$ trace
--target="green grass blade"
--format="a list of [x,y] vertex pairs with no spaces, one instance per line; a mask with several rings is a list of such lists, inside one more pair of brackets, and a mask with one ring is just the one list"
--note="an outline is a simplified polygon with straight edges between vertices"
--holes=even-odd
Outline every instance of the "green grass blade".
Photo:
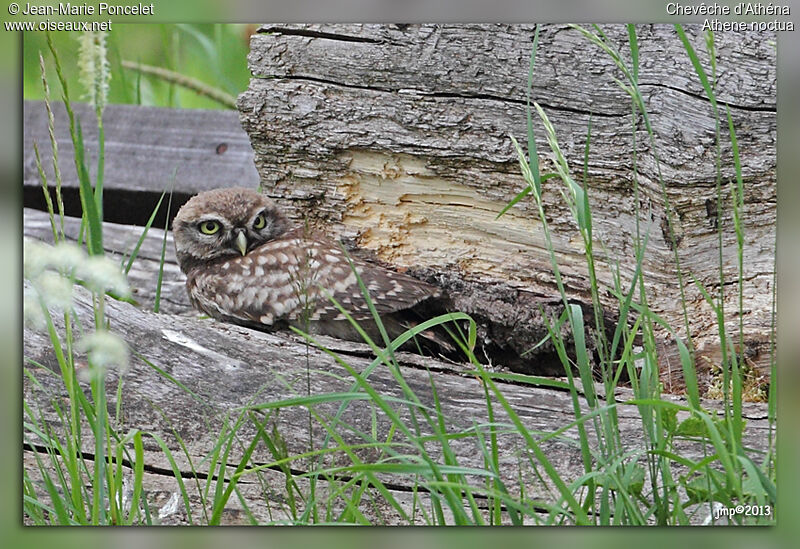
[[583,319],[583,312],[579,304],[570,304],[568,311],[574,341],[578,370],[587,404],[591,409],[595,408],[597,404],[597,400],[594,388],[594,384],[590,362],[586,345],[584,324]]
[[534,74],[536,53],[538,48],[539,30],[539,25],[536,25],[530,59],[526,100],[526,109],[529,168],[534,186],[538,196],[541,196],[541,182],[539,166],[539,161],[533,129],[531,105],[531,98]]
[[51,226],[54,242],[58,242],[60,238],[55,221],[55,212],[49,190],[46,173],[44,171],[41,161],[40,154],[37,142],[34,140],[33,145],[37,170],[41,181],[42,189]]
[[139,509],[143,488],[144,462],[144,453],[141,432],[137,431],[133,437],[135,462],[134,460],[134,473],[133,492],[131,498],[131,506],[127,524],[134,524],[135,520],[139,517]]
[[685,383],[685,390],[692,408],[696,410],[700,410],[700,402],[698,381],[694,364],[689,350],[680,338],[675,338],[678,349]]
[[82,208],[87,221],[88,229],[88,236],[87,241],[89,253],[93,255],[103,255],[104,252],[102,240],[102,224],[98,208],[94,198],[94,194],[85,161],[85,152],[80,121],[76,121],[75,160],[76,167],[79,175],[79,191]]
[[627,27],[629,39],[629,46],[631,54],[631,63],[634,82],[638,82],[639,72],[639,55],[638,42],[636,34],[635,25],[633,24],[628,24]]
[[774,506],[777,500],[777,491],[775,485],[751,459],[746,456],[739,455],[737,457],[747,471],[751,481],[758,482],[767,498],[766,504]]
[[[215,499],[214,510],[211,518],[209,522],[210,525],[219,525],[221,516],[229,499],[241,476],[250,460],[250,458],[261,440],[261,437],[255,436],[243,453],[238,465],[228,482],[227,486],[221,496]],[[240,423],[237,420],[236,428],[232,429],[231,440],[239,428]],[[218,481],[218,486],[222,487],[223,483],[223,479],[221,475]],[[226,451],[226,457],[227,452],[230,448],[230,445]]]
[[717,101],[706,73],[694,49],[680,24],[676,24],[675,28],[679,37],[685,48],[693,66],[710,101],[711,101],[714,111],[717,112]]
[[137,257],[141,246],[145,240],[149,230],[159,211],[164,197],[166,193],[166,188],[162,193],[151,215],[145,225],[142,233],[132,251],[124,268],[124,273],[127,275],[132,267],[133,263]]
[[[505,397],[493,381],[487,376],[482,376],[483,381],[487,384],[522,436],[527,446],[534,454],[537,460],[542,466],[573,514],[577,524],[589,524],[590,520],[565,483],[532,436]],[[483,372],[483,368],[478,367]]]
[[[165,219],[165,227],[162,242],[159,265],[155,297],[154,302],[154,312],[158,313],[160,309],[160,302],[163,279],[164,268],[166,252],[167,239],[169,232],[169,222],[171,209],[172,193],[170,192]],[[173,172],[172,181],[173,179],[173,183],[177,173],[177,166]]]
[[162,452],[167,459],[176,481],[178,485],[180,495],[181,495],[189,524],[192,525],[193,521],[191,509],[191,504],[187,490],[183,481],[181,470],[174,458],[171,451],[162,438],[153,432],[147,433],[157,444],[161,448]]
[[103,255],[102,234],[102,225],[85,159],[85,151],[80,122],[76,119],[71,106],[68,88],[62,69],[58,55],[48,31],[46,35],[49,48],[54,59],[58,78],[61,85],[64,103],[70,123],[70,132],[74,149],[74,162],[79,181],[79,191],[84,219],[86,219],[89,229],[88,247],[90,255]]
[[[521,200],[534,190],[534,189],[531,185],[527,186],[510,201],[501,211],[496,217],[495,219],[499,219],[503,215]],[[541,175],[540,180],[542,182],[554,177],[558,177],[558,174],[552,173]]]

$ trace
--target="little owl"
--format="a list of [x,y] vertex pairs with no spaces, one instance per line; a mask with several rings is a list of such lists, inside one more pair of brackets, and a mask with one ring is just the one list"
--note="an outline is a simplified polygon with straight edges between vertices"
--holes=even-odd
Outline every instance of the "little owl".
[[[204,192],[193,197],[180,209],[173,222],[174,240],[180,269],[187,275],[186,287],[193,306],[216,319],[263,329],[285,328],[290,325],[307,332],[360,341],[361,337],[329,297],[335,299],[378,344],[382,341],[348,258],[337,242],[301,227],[293,228],[272,200],[252,190],[240,188],[226,188]],[[440,294],[435,287],[406,275],[353,258],[352,262],[391,337],[395,337],[407,328],[405,315],[410,308]]]

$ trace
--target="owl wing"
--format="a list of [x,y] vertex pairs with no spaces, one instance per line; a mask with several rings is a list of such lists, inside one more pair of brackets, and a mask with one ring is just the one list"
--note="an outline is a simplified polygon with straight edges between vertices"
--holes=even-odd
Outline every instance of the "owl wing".
[[439,295],[438,288],[409,276],[356,258],[349,258],[339,243],[321,235],[317,235],[312,239],[304,240],[309,269],[309,280],[307,286],[315,301],[315,309],[311,320],[340,320],[345,318],[338,307],[334,304],[333,299],[357,320],[372,318],[359,278],[367,292],[377,312],[381,315],[394,313],[414,306],[424,300]]
[[[376,309],[379,314],[388,314],[411,308],[429,298],[438,296],[439,292],[437,288],[407,275],[400,273],[375,265],[366,264],[360,261],[353,263]],[[355,279],[350,296],[355,307],[368,309],[362,290]]]
[[[393,339],[420,322],[421,318],[416,311],[408,310],[430,298],[440,297],[439,289],[407,275],[389,270],[382,267],[354,260],[347,282],[341,290],[329,293],[354,319],[373,341],[381,341],[382,334],[375,323],[362,289],[352,272],[354,267],[375,308],[390,339]],[[329,298],[318,301],[314,320],[318,320],[315,332],[355,341],[362,341],[363,336],[345,320],[345,316]],[[432,330],[427,330],[418,334],[419,342],[415,337],[414,344],[409,343],[406,350],[419,349],[419,345],[438,352],[454,352],[455,348],[444,335]]]
[[314,321],[345,320],[345,316],[330,298],[337,302],[358,321],[373,317],[353,269],[357,271],[378,313],[384,315],[410,308],[428,298],[439,294],[436,288],[412,277],[355,259],[350,262],[338,243],[323,237],[310,237],[298,229],[253,250],[245,256],[228,258],[191,274],[187,280],[187,288],[195,306],[215,318],[239,323],[272,326],[280,322],[297,323],[306,320]]

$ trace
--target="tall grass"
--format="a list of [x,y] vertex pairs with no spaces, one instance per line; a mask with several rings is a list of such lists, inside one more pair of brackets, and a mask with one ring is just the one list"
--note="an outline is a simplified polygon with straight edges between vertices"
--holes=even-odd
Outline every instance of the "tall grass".
[[[671,205],[661,171],[654,133],[638,83],[638,48],[635,26],[628,25],[631,66],[627,64],[599,27],[589,29],[574,27],[611,57],[627,80],[617,82],[631,97],[634,115],[642,116],[648,134],[666,210],[684,321],[686,342],[648,307],[646,281],[641,267],[649,235],[637,232],[634,248],[637,260],[631,287],[625,293],[618,283],[622,278],[617,266],[613,274],[618,286],[613,291],[619,302],[619,321],[609,347],[602,325],[602,308],[598,298],[592,239],[592,220],[585,178],[590,139],[587,134],[583,187],[576,183],[559,148],[555,130],[539,104],[533,103],[544,128],[558,177],[564,186],[560,190],[581,235],[596,322],[596,347],[599,351],[600,373],[607,397],[613,395],[621,367],[626,367],[640,413],[648,451],[643,457],[651,489],[649,513],[657,524],[681,523],[686,520],[682,510],[686,494],[698,495],[698,483],[703,485],[701,501],[716,502],[729,507],[735,502],[774,499],[774,480],[766,478],[774,456],[766,455],[758,467],[745,452],[742,444],[741,371],[742,355],[724,351],[722,360],[725,377],[724,417],[720,420],[701,408],[688,319],[688,308],[683,288],[684,274],[674,240]],[[591,386],[591,373],[586,356],[581,309],[568,303],[553,250],[542,200],[541,180],[515,140],[523,174],[528,184],[526,194],[533,197],[550,254],[551,263],[574,339],[575,364],[565,356],[559,331],[550,329],[550,336],[565,366],[570,385],[577,385],[570,372],[574,366],[579,373],[586,405],[592,411],[600,409]],[[657,351],[654,344],[656,327],[671,333],[678,347],[690,406],[685,408],[663,402],[660,397]],[[593,469],[606,471],[616,478],[624,478],[623,470],[638,471],[638,457],[628,463],[619,459],[623,451],[613,409],[608,401],[609,411],[600,415],[602,421],[593,423],[598,450],[594,454]],[[728,112],[729,135],[733,148],[737,186],[732,194],[737,245],[740,312],[744,310],[742,299],[743,266],[742,262],[744,241],[740,217],[743,201],[741,170],[734,128]],[[720,208],[724,202],[721,186],[720,124],[716,98],[706,75],[682,28],[677,25],[676,30],[708,95],[717,123],[716,139],[717,203]],[[707,439],[716,453],[704,462],[692,463],[681,460],[673,453],[674,438],[689,434]],[[637,521],[644,517],[630,500],[602,490],[600,509],[616,509],[615,519]],[[638,317],[634,326],[640,330],[644,346],[641,370],[637,369],[630,350],[636,330],[628,331],[628,314],[632,306]],[[694,280],[717,315],[720,340],[723,348],[729,347],[721,292],[716,304],[702,286]],[[719,222],[719,286],[722,293],[725,282],[722,261],[722,228]],[[674,421],[677,410],[691,410],[692,416],[679,425]],[[715,59],[713,34],[708,33],[706,42],[711,60]],[[674,479],[676,465],[688,466],[689,474]],[[741,319],[738,328],[741,353],[743,349],[743,329]],[[588,483],[589,501],[594,501],[594,485]],[[730,383],[734,397],[729,402],[727,389]],[[586,457],[585,436],[581,432],[581,442]],[[635,193],[639,193],[638,178],[634,175]],[[533,140],[528,122],[529,149]],[[638,286],[639,301],[632,301]],[[534,148],[530,153],[531,158],[537,154]],[[608,480],[599,484],[608,488]],[[637,221],[642,214],[636,210]],[[624,350],[617,346],[621,340]]]
[[[49,34],[46,38],[61,89],[63,102],[68,116],[83,215],[78,240],[86,245],[86,250],[68,242],[64,230],[64,210],[61,195],[61,175],[48,80],[43,55],[39,57],[56,181],[57,212],[54,207],[36,142],[34,148],[53,235],[54,247],[26,239],[24,257],[26,321],[48,333],[67,401],[54,396],[50,402],[59,424],[55,428],[41,411],[25,405],[25,446],[32,452],[47,498],[43,500],[29,471],[25,470],[23,480],[23,505],[28,519],[35,524],[133,524],[142,522],[142,504],[147,510],[147,503],[141,500],[144,465],[142,433],[135,429],[122,432],[122,378],[128,363],[129,348],[123,339],[109,330],[105,307],[107,296],[131,302],[131,293],[125,275],[138,251],[138,244],[133,251],[126,269],[104,255],[102,227],[103,174],[104,156],[102,118],[108,90],[109,71],[104,44],[105,37],[90,33],[82,37],[81,66],[89,97],[94,106],[99,135],[99,152],[94,182],[90,177],[80,121],[72,110],[69,89],[58,53]],[[82,325],[73,302],[73,287],[77,284],[90,293],[93,306],[93,327]],[[106,392],[109,370],[117,370],[116,410],[111,415]],[[45,390],[35,376],[53,374],[45,366],[31,361],[32,370],[26,367],[25,374],[34,387]],[[87,369],[81,368],[77,353],[86,356]],[[87,460],[86,451],[94,457]]]
[[[284,380],[288,398],[265,402],[256,390],[248,405],[221,414],[183,383],[105,329],[104,302],[108,294],[125,297],[124,275],[131,267],[145,234],[121,266],[97,256],[92,271],[82,267],[89,257],[64,243],[63,208],[49,205],[57,253],[31,244],[26,250],[26,276],[32,317],[49,335],[67,400],[52,399],[56,425],[42,411],[25,404],[25,442],[35,464],[23,473],[23,503],[26,519],[35,524],[158,524],[160,515],[146,495],[144,439],[150,438],[163,453],[175,479],[177,505],[191,524],[221,524],[234,497],[250,524],[370,524],[487,525],[510,524],[679,525],[714,520],[719,507],[775,504],[774,449],[763,454],[744,447],[741,396],[743,326],[726,326],[721,294],[715,297],[694,281],[717,315],[720,340],[724,343],[725,395],[721,417],[704,407],[697,381],[685,296],[680,296],[684,326],[676,330],[650,309],[644,264],[651,236],[637,223],[651,214],[636,210],[633,273],[625,275],[594,228],[588,168],[592,154],[591,120],[587,126],[582,168],[569,166],[547,112],[532,96],[539,36],[537,29],[528,69],[527,151],[512,137],[525,187],[497,217],[525,199],[533,202],[564,311],[556,318],[544,317],[550,340],[563,366],[567,382],[487,370],[475,355],[477,335],[474,319],[457,312],[437,316],[391,339],[360,277],[359,283],[381,337],[375,342],[332,296],[328,296],[361,335],[375,357],[364,369],[325,347],[305,330],[297,333],[332,358],[343,373],[313,372],[344,383],[345,389],[312,395],[307,382],[304,392]],[[204,456],[194,456],[163,410],[159,411],[174,439],[125,427],[121,419],[124,396],[122,372],[118,376],[115,411],[110,409],[105,393],[108,367],[125,368],[128,351],[207,410],[216,425],[213,448]],[[425,388],[410,382],[396,351],[425,331],[439,326],[448,330],[482,388],[484,408],[470,418],[446,416],[448,398],[429,372]],[[580,236],[592,306],[590,318],[568,298],[543,197],[548,191],[560,194]],[[573,28],[612,59],[625,78],[617,83],[630,95],[633,137],[638,117],[644,120],[669,220],[674,214],[661,173],[655,133],[639,85],[639,51],[635,26],[628,25],[628,56],[616,50],[600,28]],[[729,111],[723,125],[712,85],[681,27],[676,30],[707,94],[716,119],[718,206],[725,204],[720,152],[724,126],[733,148],[736,180],[729,185],[737,241],[739,309],[743,310],[743,183],[735,130]],[[503,388],[505,382],[558,387],[569,392],[573,418],[549,433],[528,426]],[[79,122],[70,116],[76,164],[81,180],[87,248],[92,255],[102,256],[101,210],[88,171]],[[688,403],[662,399],[656,334],[670,333],[679,349]],[[294,451],[275,421],[282,411],[304,409],[312,431],[323,432],[305,451]],[[624,377],[630,385],[644,443],[633,445],[623,438],[615,392]],[[548,450],[553,440],[579,447],[583,470],[566,479]],[[93,292],[95,329],[80,325],[71,300],[74,282]],[[242,490],[244,480],[262,486],[271,519],[256,512]],[[542,174],[535,130],[541,126],[555,172]],[[614,331],[606,331],[606,310],[599,296],[607,289],[616,300]],[[390,396],[377,390],[373,375],[387,371],[397,390]],[[39,378],[49,370],[31,362],[24,371],[32,387],[44,388]],[[600,260],[611,266],[613,288],[603,288],[596,270]],[[88,354],[91,376],[82,380],[75,360],[78,351]],[[732,523],[774,523],[774,516],[731,516]],[[280,497],[268,497],[268,474],[282,476]],[[692,275],[682,270],[678,253],[673,256],[680,289]],[[637,198],[640,194],[634,145],[631,178]],[[703,458],[691,458],[685,451],[688,442],[702,449]],[[514,466],[509,466],[507,447],[519,448]],[[66,82],[59,78],[67,111],[71,112]],[[371,419],[367,427],[350,420],[358,407],[358,417]],[[715,59],[713,34],[706,41],[711,60]],[[50,50],[59,75],[63,74],[55,47]],[[735,353],[731,333],[736,333],[741,346]],[[178,463],[175,446],[190,470]],[[57,323],[52,311],[63,311]],[[597,361],[588,350],[597,349]]]

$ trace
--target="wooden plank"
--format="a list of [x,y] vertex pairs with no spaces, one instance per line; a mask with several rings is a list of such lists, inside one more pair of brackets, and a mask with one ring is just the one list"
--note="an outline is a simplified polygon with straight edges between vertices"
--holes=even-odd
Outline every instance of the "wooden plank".
[[[287,333],[266,333],[202,318],[193,312],[154,314],[145,298],[139,308],[109,299],[105,309],[111,330],[123,337],[132,351],[132,363],[126,372],[109,371],[108,388],[113,408],[117,380],[123,376],[123,431],[133,428],[156,434],[167,442],[184,473],[190,475],[190,461],[200,473],[209,473],[204,459],[214,447],[225,420],[235,418],[242,407],[308,394],[318,395],[348,390],[354,379],[328,355]],[[435,386],[449,433],[461,432],[488,420],[482,384],[462,365],[399,352],[402,376],[425,406],[435,406],[431,386]],[[498,381],[503,393],[525,425],[540,437],[569,423],[573,416],[571,396],[565,392]],[[27,366],[40,383],[39,387],[24,378],[24,401],[57,429],[58,422],[51,401],[64,395],[63,382],[49,370],[58,370],[47,334],[24,328],[24,355]],[[529,497],[553,501],[553,487],[537,479],[530,469],[518,470],[527,460],[524,440],[512,433],[500,433],[498,440],[503,479],[512,494],[523,484]],[[303,407],[285,408],[272,422],[292,454],[318,448],[326,433],[318,423],[309,428],[308,412]],[[285,480],[276,471],[265,471],[263,478],[246,477],[242,495],[259,520],[268,521],[282,518],[279,494]],[[157,508],[162,509],[176,489],[167,460],[152,439],[146,437],[146,494]],[[570,481],[583,473],[575,428],[542,444],[542,449],[563,479]],[[626,449],[645,450],[638,408],[623,403],[631,394],[624,390],[610,399],[617,402],[621,436]],[[388,422],[383,412],[363,401],[349,405],[342,421],[367,434],[376,429],[379,441],[387,436]],[[755,455],[768,448],[769,430],[765,405],[745,404],[745,444]],[[372,361],[364,346],[323,337],[320,341],[339,354],[359,373]],[[461,466],[483,468],[483,456],[474,439],[455,439],[450,444]],[[104,223],[104,241],[110,253],[122,255],[129,246],[132,228]],[[368,381],[383,398],[402,398],[403,394],[388,368],[377,368]],[[163,234],[152,230],[143,247],[141,271],[155,268]],[[91,296],[76,287],[75,309],[85,332],[94,326]],[[24,220],[26,236],[47,238],[47,222],[42,213],[26,210]],[[412,479],[401,475],[383,476],[401,501],[411,504]],[[676,442],[677,451],[688,457],[700,459],[704,451],[698,443]],[[363,510],[377,521],[395,524],[399,519],[381,506]],[[241,505],[233,498],[224,519],[233,524],[242,521]],[[252,458],[251,465],[269,463],[276,459],[260,444]],[[146,360],[164,370],[198,397],[194,397],[147,365]],[[168,269],[164,279],[177,288],[183,281],[179,271]],[[330,419],[338,404],[315,405],[315,411]],[[300,459],[291,464],[297,475],[310,470],[312,462]],[[248,421],[240,431],[240,441],[255,436],[255,427]],[[349,463],[345,455],[338,451],[325,458],[328,464]],[[402,403],[389,401],[401,417],[410,422],[408,411]],[[379,455],[373,450],[356,451],[361,459],[373,462]],[[443,464],[442,449],[431,443],[427,451]],[[181,510],[164,518],[166,522],[186,523]],[[509,423],[507,415],[494,403],[496,422]],[[243,448],[236,444],[228,462],[237,464]],[[92,441],[86,436],[84,450],[91,462]],[[184,455],[175,436],[179,434],[190,454]],[[344,438],[354,443],[358,436],[343,429]],[[62,319],[55,315],[58,331],[63,333]],[[78,220],[67,220],[66,225],[73,231]],[[193,502],[199,506],[199,498],[191,486]],[[423,433],[432,431],[423,421],[421,427]],[[277,499],[265,498],[265,489]],[[719,404],[704,402],[711,409]],[[44,366],[37,369],[30,360]],[[394,441],[403,440],[396,432]]]
[[[175,208],[191,196],[204,190],[227,186],[258,187],[259,179],[253,163],[253,153],[248,137],[241,128],[237,112],[233,111],[174,109],[128,105],[107,105],[103,118],[105,137],[105,219],[142,224],[148,218],[159,195],[166,189],[173,188],[176,194]],[[37,143],[42,157],[43,166],[51,186],[55,185],[46,109],[43,101],[23,101],[23,182],[26,193],[26,205],[41,207],[41,183],[35,161],[33,142]],[[53,108],[63,186],[69,212],[76,216],[80,212],[77,197],[78,181],[73,159],[73,149],[66,112],[61,102],[55,102]],[[73,110],[81,124],[88,157],[87,163],[91,176],[95,176],[98,151],[98,137],[94,110],[87,104],[73,103]],[[171,176],[176,173],[174,187],[171,186]]]
[[[106,311],[112,330],[123,336],[137,356],[124,376],[124,430],[135,427],[155,434],[167,441],[186,474],[190,474],[189,460],[204,473],[204,458],[215,448],[224,417],[235,418],[240,407],[306,394],[320,395],[349,389],[352,382],[345,370],[323,353],[285,334],[268,334],[212,321],[167,314],[151,314],[125,304],[109,302]],[[481,382],[471,376],[465,376],[454,366],[427,358],[422,366],[401,357],[402,376],[426,406],[434,406],[430,383],[435,385],[449,433],[461,432],[488,420]],[[573,411],[569,393],[538,388],[502,384],[504,394],[528,429],[538,433],[549,433],[569,423]],[[318,448],[326,432],[316,423],[309,432],[308,414],[303,407],[283,409],[274,424],[292,455]],[[561,437],[541,444],[545,454],[565,481],[575,480],[583,471],[574,428]],[[42,389],[25,382],[25,401],[50,422],[58,421],[49,402],[64,395],[63,386],[57,377],[33,368]],[[498,439],[502,478],[512,492],[519,490],[519,454],[526,446],[516,434],[501,434]],[[379,440],[387,435],[388,423],[382,412],[363,402],[350,406],[342,419],[345,424],[366,433],[376,427]],[[618,406],[621,437],[627,450],[644,449],[641,421],[636,406]],[[745,446],[765,450],[769,433],[764,406],[749,405]],[[46,335],[25,329],[25,358],[54,369],[52,350]],[[450,444],[461,466],[483,468],[483,456],[473,439],[455,440]],[[371,386],[385,398],[403,398],[397,383],[386,368],[378,368],[369,378]],[[526,494],[546,501],[553,497],[553,487],[536,479],[530,470],[522,469]],[[169,472],[169,464],[152,441],[147,438],[148,468]],[[79,291],[77,305],[84,328],[91,327],[91,300]],[[144,363],[144,358],[163,369],[199,397],[199,402]],[[687,458],[700,459],[704,451],[699,444],[676,443],[676,448]],[[261,446],[252,457],[252,465],[269,463],[277,459]],[[344,358],[358,371],[363,371],[370,360],[347,354]],[[411,491],[411,479],[396,474],[385,480]],[[337,408],[332,404],[315,406],[315,412],[330,418]],[[254,428],[249,422],[238,432],[244,442],[255,436]],[[299,473],[310,470],[311,462],[298,459],[291,467]],[[347,463],[345,454],[335,451],[325,463]],[[509,419],[495,404],[496,422],[508,425]],[[362,460],[370,461],[378,458],[372,451],[356,451]],[[441,450],[431,443],[428,452],[443,464]],[[179,433],[190,455],[183,456],[174,433]],[[109,396],[115,393],[117,374],[109,375]],[[396,412],[409,422],[408,411],[396,404]],[[359,438],[344,432],[345,439],[357,444]],[[231,462],[238,462],[240,447],[231,454]],[[422,424],[422,433],[431,433],[430,428]],[[91,441],[86,438],[86,449],[91,451]],[[116,405],[113,395],[109,406]]]

